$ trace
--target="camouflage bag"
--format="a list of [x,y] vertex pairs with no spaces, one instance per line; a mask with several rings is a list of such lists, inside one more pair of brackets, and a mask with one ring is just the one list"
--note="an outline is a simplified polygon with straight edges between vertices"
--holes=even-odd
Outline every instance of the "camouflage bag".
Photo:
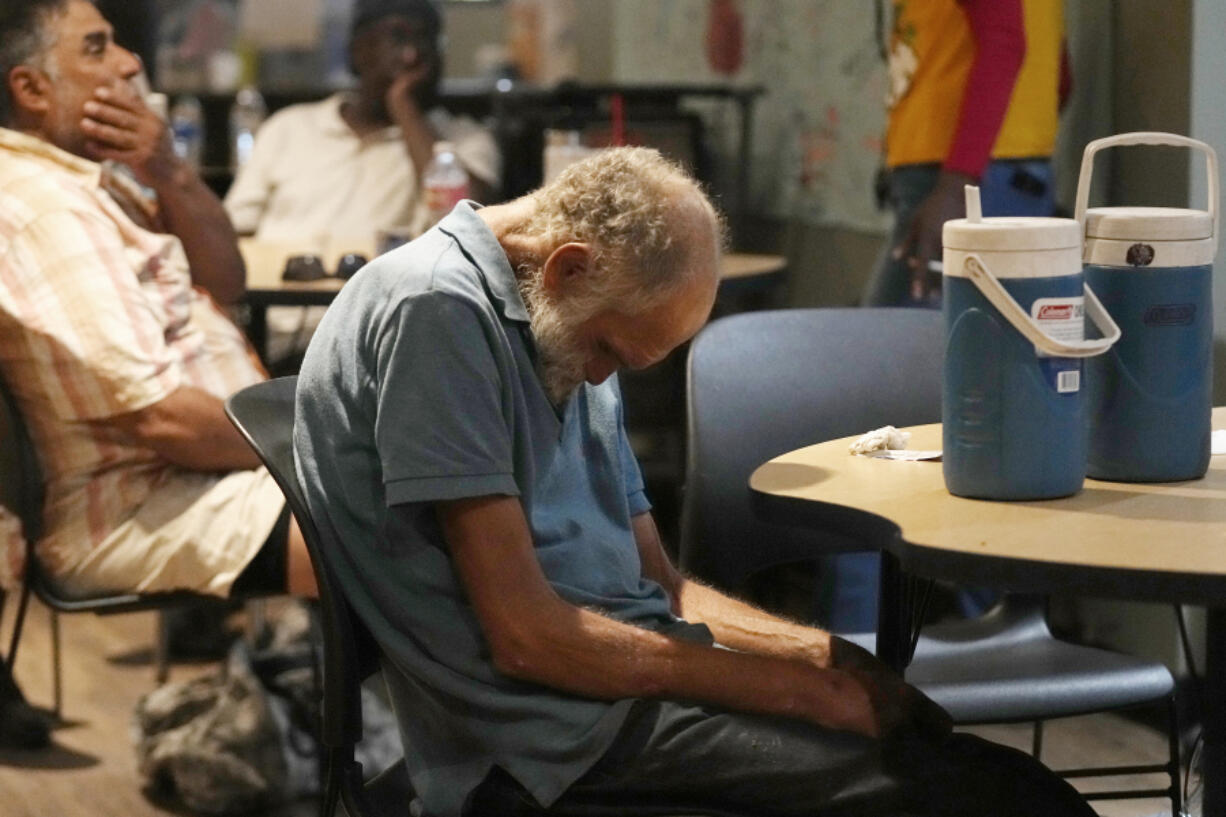
[[253,670],[244,645],[240,642],[234,646],[222,671],[185,682],[166,684],[143,697],[137,704],[135,716],[139,770],[147,786],[157,793],[174,795],[193,811],[205,815],[225,815],[251,812],[284,800],[289,795],[287,766],[282,747],[283,737],[267,691]]

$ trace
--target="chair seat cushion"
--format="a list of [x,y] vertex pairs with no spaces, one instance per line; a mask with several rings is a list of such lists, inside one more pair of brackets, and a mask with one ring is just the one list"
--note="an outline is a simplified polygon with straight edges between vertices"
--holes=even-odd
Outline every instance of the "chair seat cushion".
[[[984,634],[980,620],[947,623],[920,637],[913,660],[905,673],[906,679],[946,709],[957,724],[1038,720],[1075,715],[1158,702],[1173,692],[1175,682],[1165,665],[1098,648],[1057,640],[1041,622],[1025,621],[997,632]],[[845,637],[871,650],[876,638],[870,633]]]

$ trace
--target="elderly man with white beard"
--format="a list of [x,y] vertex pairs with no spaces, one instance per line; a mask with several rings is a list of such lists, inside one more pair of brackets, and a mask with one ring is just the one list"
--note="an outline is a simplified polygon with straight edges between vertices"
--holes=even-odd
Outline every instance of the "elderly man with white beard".
[[947,714],[860,649],[819,629],[784,621],[683,577],[663,550],[623,426],[615,370],[653,365],[701,329],[715,300],[723,227],[697,183],[653,150],[619,147],[574,165],[550,185],[519,200],[481,209],[465,201],[423,237],[376,260],[352,279],[329,310],[308,350],[298,384],[294,432],[298,469],[341,588],[384,653],[384,676],[398,717],[419,815],[520,814],[635,813],[635,806],[772,814],[981,814],[989,801],[994,814],[1093,815],[1073,789],[1025,755],[951,732]]

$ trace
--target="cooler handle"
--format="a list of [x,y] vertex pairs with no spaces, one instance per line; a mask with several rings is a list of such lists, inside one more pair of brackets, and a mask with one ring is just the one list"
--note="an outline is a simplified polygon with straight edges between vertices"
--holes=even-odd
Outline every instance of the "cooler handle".
[[989,270],[978,255],[970,254],[965,259],[964,266],[967,276],[985,297],[1022,335],[1044,353],[1056,357],[1082,358],[1095,356],[1105,352],[1121,337],[1121,331],[1089,286],[1083,285],[1086,302],[1086,313],[1104,336],[1099,339],[1076,341],[1063,341],[1050,337],[1038,324],[1017,302]]
[[1202,141],[1176,134],[1161,132],[1134,132],[1111,136],[1092,141],[1086,146],[1080,171],[1075,208],[1075,219],[1080,223],[1083,235],[1085,230],[1085,216],[1090,191],[1094,157],[1099,150],[1110,147],[1130,145],[1164,145],[1190,148],[1204,152],[1206,159],[1208,210],[1213,225],[1212,238],[1216,247],[1219,225],[1218,204],[1219,200],[1217,156],[1213,147]]

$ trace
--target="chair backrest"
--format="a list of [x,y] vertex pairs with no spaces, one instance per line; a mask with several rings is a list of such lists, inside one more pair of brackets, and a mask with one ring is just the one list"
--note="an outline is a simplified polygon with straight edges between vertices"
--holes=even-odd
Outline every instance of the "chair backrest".
[[756,311],[712,321],[693,341],[688,364],[687,468],[682,511],[680,561],[684,570],[727,589],[737,589],[756,572],[775,565],[813,559],[817,547],[826,551],[863,549],[858,543],[839,535],[769,524],[755,519],[746,482],[756,466],[784,452],[824,440],[866,432],[885,425],[903,426],[940,421],[944,340],[941,313],[926,309],[851,308]]
[[0,375],[0,502],[21,520],[27,541],[34,542],[41,538],[44,490],[42,473],[35,449],[18,408],[15,397],[9,389],[2,375]]
[[224,403],[227,415],[256,452],[282,490],[307,544],[319,590],[319,601],[323,633],[323,694],[321,740],[330,750],[348,749],[352,761],[352,747],[362,736],[360,684],[377,659],[377,648],[341,593],[325,558],[322,537],[312,517],[296,472],[292,437],[296,376],[288,376],[253,385],[234,394]]

